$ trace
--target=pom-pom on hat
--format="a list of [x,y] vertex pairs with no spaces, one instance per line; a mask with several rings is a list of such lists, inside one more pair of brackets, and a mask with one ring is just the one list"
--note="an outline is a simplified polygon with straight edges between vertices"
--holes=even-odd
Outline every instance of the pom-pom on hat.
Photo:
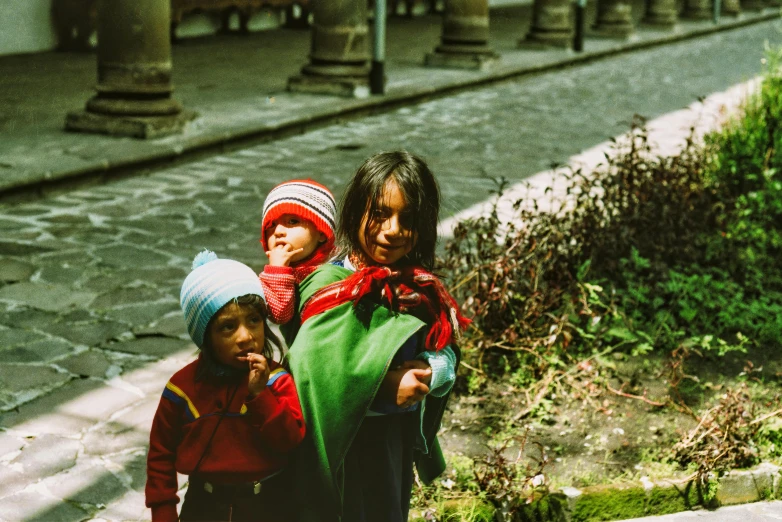
[[221,259],[213,252],[205,250],[195,257],[192,266],[192,270],[183,283],[180,296],[180,302],[188,332],[195,343],[200,349],[203,345],[206,329],[212,317],[226,304],[236,298],[250,294],[265,296],[257,274],[248,266],[235,260]]
[[329,249],[333,246],[336,215],[336,205],[332,193],[324,186],[312,180],[294,180],[283,182],[272,189],[267,196],[263,206],[261,241],[265,252],[269,248],[266,239],[266,232],[273,221],[285,214],[292,214],[312,222],[319,232],[323,233],[327,239],[324,247]]

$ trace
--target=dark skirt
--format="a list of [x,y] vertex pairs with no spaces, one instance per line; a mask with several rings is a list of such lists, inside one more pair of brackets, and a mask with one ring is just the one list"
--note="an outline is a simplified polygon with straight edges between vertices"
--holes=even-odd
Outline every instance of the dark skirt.
[[414,477],[413,470],[413,449],[415,440],[418,412],[412,412],[378,416],[366,416],[345,458],[344,467],[343,522],[407,522]]

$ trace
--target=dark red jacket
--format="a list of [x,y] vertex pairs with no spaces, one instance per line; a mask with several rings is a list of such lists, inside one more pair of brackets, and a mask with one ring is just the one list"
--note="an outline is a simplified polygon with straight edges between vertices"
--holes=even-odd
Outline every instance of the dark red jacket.
[[[199,478],[215,482],[247,482],[263,479],[286,467],[288,453],[300,443],[304,436],[305,426],[295,386],[290,374],[277,363],[270,360],[271,375],[266,387],[255,399],[249,400],[246,377],[240,385],[197,471]],[[177,473],[188,475],[192,473],[236,385],[212,378],[200,381],[194,380],[199,359],[181,369],[167,383],[152,424],[147,465],[146,506],[152,508],[152,521],[177,521]]]

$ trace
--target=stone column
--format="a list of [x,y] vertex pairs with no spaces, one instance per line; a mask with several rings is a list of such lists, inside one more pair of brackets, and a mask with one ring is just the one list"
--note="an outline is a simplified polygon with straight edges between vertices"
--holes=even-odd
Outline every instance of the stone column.
[[98,6],[98,75],[97,94],[87,101],[85,111],[68,114],[65,125],[68,130],[151,138],[182,132],[186,123],[196,115],[182,110],[181,104],[172,97],[171,73],[172,69],[170,35],[170,0],[101,0]]
[[696,20],[701,20],[712,19],[713,15],[713,11],[712,0],[685,0],[684,7],[681,17],[685,19]]
[[572,17],[572,2],[568,0],[534,0],[533,6],[531,27],[525,38],[518,42],[521,47],[534,46],[550,46],[570,48],[572,44],[574,33]]
[[677,23],[678,19],[677,7],[676,0],[648,0],[645,16],[643,22],[647,24],[665,27],[669,27],[673,26]]
[[597,19],[593,29],[598,35],[603,36],[626,38],[634,31],[631,4],[629,0],[598,0],[597,9]]
[[434,51],[426,56],[425,62],[427,66],[475,69],[482,69],[495,61],[498,57],[488,45],[489,35],[489,13],[488,0],[446,0],[444,10],[441,42]]
[[368,9],[366,0],[315,0],[311,5],[313,16],[313,24],[311,30],[311,43],[310,62],[303,67],[299,75],[290,78],[288,82],[288,91],[338,95],[350,97],[364,97],[369,95],[369,34],[367,21]]

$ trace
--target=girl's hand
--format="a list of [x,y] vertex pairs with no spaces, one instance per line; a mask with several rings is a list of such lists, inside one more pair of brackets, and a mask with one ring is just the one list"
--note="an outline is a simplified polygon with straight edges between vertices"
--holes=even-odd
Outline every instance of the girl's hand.
[[430,385],[432,374],[430,365],[426,362],[422,360],[416,359],[406,361],[401,365],[400,369],[414,369],[429,370],[428,374],[424,376],[421,381],[428,386]]
[[397,406],[403,408],[407,408],[423,400],[429,392],[429,387],[423,382],[431,380],[431,369],[411,368],[402,368],[395,370],[389,370],[384,380],[383,385],[386,396],[394,401]]
[[248,392],[251,398],[255,398],[265,387],[270,377],[270,369],[266,358],[262,355],[254,353],[249,353],[247,359],[250,370],[248,381]]
[[291,258],[305,249],[299,248],[294,250],[290,244],[282,244],[269,251],[266,251],[266,254],[269,259],[269,264],[272,266],[289,266]]

